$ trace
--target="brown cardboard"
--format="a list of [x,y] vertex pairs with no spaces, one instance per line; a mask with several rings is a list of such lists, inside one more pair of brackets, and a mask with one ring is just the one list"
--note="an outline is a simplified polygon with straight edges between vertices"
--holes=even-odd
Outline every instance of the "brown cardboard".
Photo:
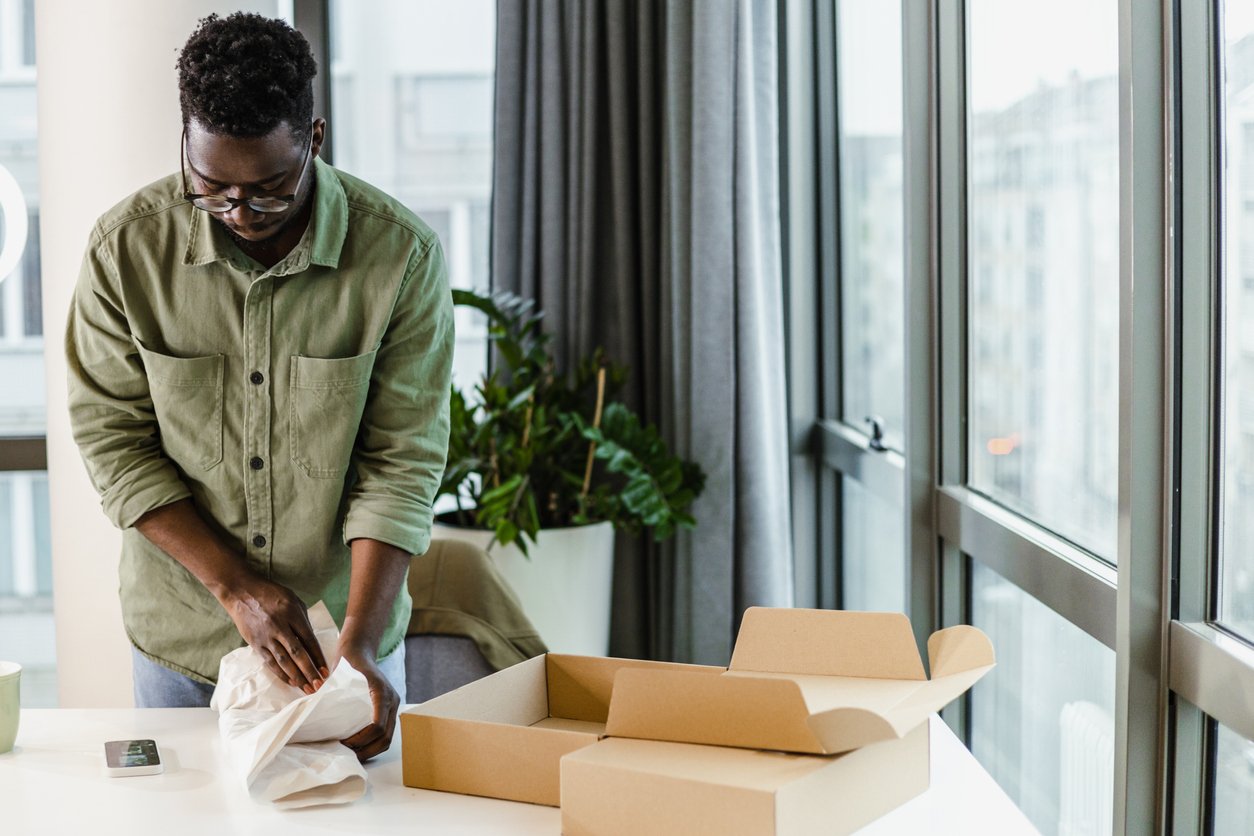
[[752,608],[746,611],[729,668],[718,676],[677,670],[622,670],[617,676],[606,731],[610,736],[819,754],[846,752],[879,741],[901,738],[966,690],[994,666],[994,654],[987,636],[972,626],[958,626],[935,632],[927,642],[933,678],[926,677],[907,617],[902,614],[790,609]]
[[561,764],[562,828],[563,834],[645,834],[717,834],[721,836],[751,835],[843,834],[852,832],[926,790],[929,782],[929,727],[925,722],[899,739],[879,742],[839,756],[817,756],[610,737],[564,757]]
[[603,736],[615,675],[624,669],[673,670],[719,675],[723,669],[645,661],[549,654],[528,660],[400,713],[403,779],[404,785],[557,806],[559,802],[559,761],[563,755],[594,743]]

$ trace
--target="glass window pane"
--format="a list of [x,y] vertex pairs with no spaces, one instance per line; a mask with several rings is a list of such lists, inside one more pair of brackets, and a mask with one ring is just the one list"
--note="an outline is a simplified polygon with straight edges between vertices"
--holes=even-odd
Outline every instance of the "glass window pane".
[[[0,382],[0,437],[39,437],[47,433],[39,239],[39,190],[37,160],[37,105],[34,66],[34,3],[30,0],[6,3],[7,20],[15,29],[0,36],[0,73],[7,73],[0,87],[0,224]],[[26,707],[54,707],[57,700],[47,473],[0,472],[0,658],[23,664],[21,702]]]
[[[423,218],[439,236],[445,252],[452,287],[487,290],[489,235],[485,216],[490,196],[495,52],[495,3],[490,0],[470,0],[453,4],[430,0],[367,7],[342,0],[330,3],[332,98],[332,127],[336,165],[391,194]],[[486,326],[481,317],[457,310],[454,383],[468,389],[487,366]]]
[[1220,617],[1228,626],[1254,639],[1254,402],[1254,184],[1254,4],[1229,2],[1225,7],[1225,101],[1223,202],[1224,206],[1223,248],[1224,370],[1224,431],[1223,472],[1224,506]]
[[905,595],[905,571],[904,524],[901,510],[863,488],[859,481],[842,476],[842,608],[848,610],[904,612],[906,608]]
[[903,428],[903,319],[904,224],[903,205],[901,4],[842,0],[838,6],[840,269],[842,320],[843,419],[868,431],[867,417],[876,415],[883,420],[886,444],[901,449]]
[[55,707],[57,703],[55,640],[51,582],[51,552],[49,543],[48,480],[45,472],[0,472],[0,659],[22,664],[21,704],[26,707]]
[[[38,244],[38,193],[36,92],[34,74],[11,77],[0,88],[0,174],[0,318],[0,379],[6,382],[0,393],[0,436],[41,436],[46,432],[46,415],[43,355]],[[12,56],[1,54],[14,46],[14,39],[0,37],[0,68],[13,65]],[[10,12],[24,8],[17,5]]]
[[1246,739],[1223,725],[1218,725],[1214,785],[1214,826],[1212,832],[1216,836],[1254,833],[1254,741]]
[[970,78],[968,218],[969,272],[969,484],[1114,563],[1116,550],[1118,393],[1119,259],[1118,27],[1116,0],[1064,0],[1047,4],[1026,0],[970,0],[969,9]]
[[990,635],[998,665],[975,686],[972,692],[972,752],[1042,833],[1109,834],[1113,826],[1115,653],[988,568],[976,563],[973,568],[972,623]]

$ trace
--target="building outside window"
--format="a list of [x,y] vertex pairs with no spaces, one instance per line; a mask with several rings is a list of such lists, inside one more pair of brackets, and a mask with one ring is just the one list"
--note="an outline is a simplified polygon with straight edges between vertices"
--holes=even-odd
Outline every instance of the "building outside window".
[[36,146],[37,136],[33,0],[0,0],[0,114],[0,226],[0,379],[6,382],[0,393],[0,657],[23,664],[22,704],[29,707],[57,704],[52,592],[47,473],[4,469],[4,439],[40,439],[46,432],[44,353],[39,246],[39,195]]
[[[1021,0],[972,0],[967,4],[968,398],[968,486],[1113,565],[1116,559],[1118,490],[1119,277],[1120,273],[1118,11],[1114,0],[1072,0],[1048,6]],[[972,577],[972,623],[990,633],[1000,665],[971,692],[971,750],[1043,833],[1099,833],[1110,826],[1114,788],[1115,653],[991,570],[976,562]]]
[[[495,4],[489,0],[457,2],[386,0],[366,6],[342,0],[331,0],[330,11],[332,97],[330,126],[336,165],[395,196],[431,226],[442,242],[453,288],[487,291],[495,49]],[[471,387],[487,365],[486,324],[467,310],[457,309],[454,381],[460,387]]]

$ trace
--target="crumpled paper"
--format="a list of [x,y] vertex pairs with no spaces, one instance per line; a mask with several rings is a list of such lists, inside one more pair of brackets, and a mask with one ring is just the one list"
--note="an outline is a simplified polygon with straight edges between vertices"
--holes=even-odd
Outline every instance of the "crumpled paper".
[[[341,659],[319,690],[310,696],[275,676],[266,666],[261,654],[246,646],[223,657],[211,705],[219,714],[219,729],[230,763],[253,798],[287,808],[349,803],[365,794],[367,774],[352,750],[339,743],[372,722],[373,709],[365,676]],[[321,601],[309,610],[309,618],[326,660],[333,660],[339,632],[325,605]]]

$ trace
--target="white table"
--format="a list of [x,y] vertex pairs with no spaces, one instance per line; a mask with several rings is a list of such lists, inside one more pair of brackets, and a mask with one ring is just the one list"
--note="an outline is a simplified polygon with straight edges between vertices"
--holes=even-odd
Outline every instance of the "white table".
[[[365,797],[350,805],[283,811],[252,801],[227,765],[217,731],[217,714],[209,709],[48,709],[23,711],[17,744],[13,752],[0,756],[0,831],[7,836],[74,833],[89,836],[199,836],[231,836],[342,833],[381,834],[557,834],[560,830],[560,812],[554,808],[407,788],[401,782],[399,733],[391,750],[368,764],[369,788]],[[863,830],[862,834],[1013,834],[1037,832],[940,719],[931,718],[932,784],[929,791]],[[163,775],[113,779],[103,775],[103,740],[153,737],[167,761]]]

